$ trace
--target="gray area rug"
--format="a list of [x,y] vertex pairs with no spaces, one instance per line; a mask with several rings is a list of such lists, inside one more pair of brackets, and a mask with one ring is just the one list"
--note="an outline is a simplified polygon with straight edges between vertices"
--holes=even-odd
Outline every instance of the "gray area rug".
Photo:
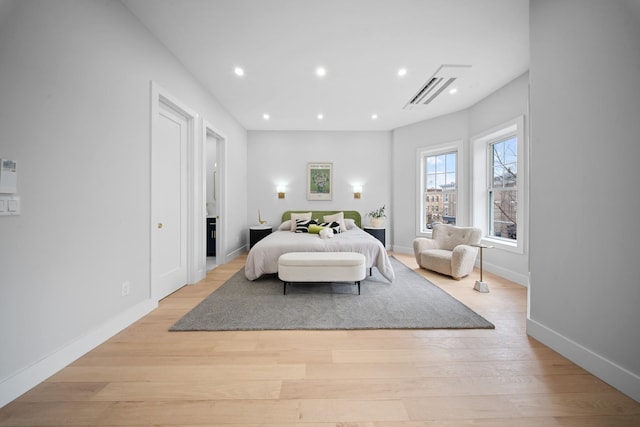
[[287,294],[283,296],[283,285],[276,275],[268,275],[251,282],[245,278],[243,268],[171,327],[170,331],[272,330],[385,329],[493,329],[494,325],[448,294],[392,257],[391,262],[396,274],[396,280],[390,284],[374,267],[371,275],[361,282],[361,296],[357,292],[357,285],[350,283],[288,284]]

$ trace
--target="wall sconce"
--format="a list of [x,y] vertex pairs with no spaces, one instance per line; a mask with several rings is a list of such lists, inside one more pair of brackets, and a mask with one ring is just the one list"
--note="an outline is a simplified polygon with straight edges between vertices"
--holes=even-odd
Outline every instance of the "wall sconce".
[[354,195],[354,199],[359,199],[361,198],[362,186],[357,185],[353,187]]
[[278,197],[279,199],[283,199],[285,198],[285,194],[286,190],[285,186],[278,186],[277,189]]

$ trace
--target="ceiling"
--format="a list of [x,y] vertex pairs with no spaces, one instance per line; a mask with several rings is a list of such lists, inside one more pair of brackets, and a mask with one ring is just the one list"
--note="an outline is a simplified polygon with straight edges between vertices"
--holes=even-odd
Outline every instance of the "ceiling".
[[[467,108],[525,72],[529,69],[529,0],[140,0],[122,1],[241,124],[249,130],[387,130]],[[414,109],[403,108],[443,64],[470,65],[468,72],[458,79],[429,105]],[[315,72],[320,65],[326,69],[325,77],[318,77]],[[235,67],[241,67],[245,73],[241,78],[234,73]],[[404,77],[397,76],[400,68],[407,69]],[[458,90],[453,96],[447,91],[454,87]]]

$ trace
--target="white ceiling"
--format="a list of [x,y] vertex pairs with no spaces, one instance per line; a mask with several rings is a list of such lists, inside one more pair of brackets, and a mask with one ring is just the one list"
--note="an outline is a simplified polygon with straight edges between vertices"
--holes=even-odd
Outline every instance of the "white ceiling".
[[[528,70],[529,66],[529,0],[142,0],[122,1],[247,130],[387,130],[467,108]],[[407,110],[402,108],[442,64],[472,65],[470,71],[455,82],[458,92],[454,95],[444,93],[428,106],[418,110]],[[323,79],[314,74],[318,66],[326,67],[327,73]],[[237,65],[246,71],[241,79],[233,73]],[[406,77],[399,78],[396,71],[403,67],[407,69]],[[262,119],[265,112],[271,116],[269,120]],[[319,113],[325,114],[323,120],[316,119]]]

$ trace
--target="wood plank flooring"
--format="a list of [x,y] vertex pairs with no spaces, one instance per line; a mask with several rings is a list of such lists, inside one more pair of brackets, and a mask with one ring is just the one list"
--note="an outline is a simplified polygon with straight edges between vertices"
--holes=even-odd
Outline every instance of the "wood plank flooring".
[[410,255],[394,255],[495,324],[496,330],[383,330],[345,331],[168,332],[170,326],[244,265],[245,255],[211,271],[200,284],[185,287],[163,300],[158,309],[0,410],[0,426],[295,426],[319,427],[340,426],[384,427],[395,426],[640,426],[640,405],[525,334],[526,288],[485,272],[491,291],[487,295],[472,290],[477,272],[460,281],[419,269]]

